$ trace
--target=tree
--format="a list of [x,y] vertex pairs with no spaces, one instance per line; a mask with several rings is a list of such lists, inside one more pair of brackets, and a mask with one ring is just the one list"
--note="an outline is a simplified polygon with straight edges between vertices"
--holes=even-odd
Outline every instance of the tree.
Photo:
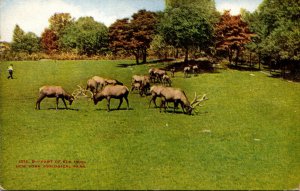
[[242,15],[232,16],[230,15],[230,11],[224,11],[224,12],[220,19],[215,28],[216,36],[216,49],[219,51],[226,51],[229,59],[229,62],[232,63],[234,52],[236,56],[235,61],[236,66],[237,64],[239,59],[240,53],[244,48],[245,45],[250,42],[253,35],[250,31],[246,22],[242,21],[241,16]]
[[144,10],[141,10],[137,13],[133,14],[131,22],[128,18],[118,20],[109,27],[109,37],[110,47],[114,53],[118,52],[122,50],[134,55],[136,59],[136,63],[138,64],[140,55],[144,56],[143,57],[143,61],[145,64],[147,55],[147,50],[150,46],[150,44],[153,39],[155,34],[155,30],[157,21],[156,14],[152,12]]
[[264,0],[257,9],[254,13],[245,15],[245,19],[249,24],[251,30],[257,34],[254,42],[256,46],[256,52],[261,56],[264,63],[268,64],[272,67],[276,63],[277,67],[281,68],[283,72],[283,75],[285,75],[285,70],[288,66],[291,72],[291,74],[295,76],[300,69],[300,54],[299,56],[300,48],[300,19],[299,15],[300,9],[300,2],[295,0]]
[[133,47],[137,47],[141,49],[143,59],[143,63],[146,63],[147,51],[150,47],[150,43],[151,43],[154,37],[157,23],[157,15],[153,12],[148,11],[144,10],[141,10],[137,13],[133,14],[132,19],[130,24],[133,30],[133,40],[131,46]]
[[198,13],[205,17],[205,18],[209,20],[209,22],[214,23],[218,22],[219,14],[216,8],[214,0],[165,0],[166,7],[169,8],[174,8],[187,7],[191,8],[196,9]]
[[13,33],[12,50],[15,52],[25,52],[31,54],[34,52],[38,52],[40,49],[40,48],[39,44],[40,40],[37,36],[37,35],[31,32],[26,33],[17,25],[16,25]]
[[43,49],[44,49],[46,53],[50,54],[54,52],[58,51],[59,46],[58,43],[58,37],[56,33],[53,30],[49,29],[45,29],[41,36],[41,45]]
[[62,48],[67,51],[74,49],[80,54],[86,54],[89,56],[100,53],[102,53],[107,49],[108,45],[108,28],[104,24],[96,22],[92,17],[81,17],[75,22],[67,26],[63,32],[64,33],[59,40]]
[[22,41],[24,37],[25,33],[20,27],[19,25],[16,25],[13,32],[13,38],[11,47],[13,51],[18,52],[22,50],[23,48]]
[[49,18],[49,20],[48,20],[50,25],[49,28],[55,32],[58,36],[62,35],[63,32],[65,28],[73,22],[74,22],[74,20],[71,16],[70,13],[55,13],[54,15]]
[[188,59],[189,50],[195,48],[207,49],[211,45],[213,37],[213,29],[212,24],[207,20],[203,14],[200,14],[198,10],[188,6],[187,7],[182,6],[178,8],[167,8],[164,12],[161,18],[158,30],[160,34],[163,38],[165,42],[177,48],[181,48],[185,50],[185,63]]

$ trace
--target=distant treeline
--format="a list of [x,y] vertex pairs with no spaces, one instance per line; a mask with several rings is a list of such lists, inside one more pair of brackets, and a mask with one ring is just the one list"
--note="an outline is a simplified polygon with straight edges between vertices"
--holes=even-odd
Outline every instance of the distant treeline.
[[76,20],[68,13],[57,13],[49,18],[49,25],[39,37],[31,32],[26,33],[16,24],[13,33],[13,39],[11,43],[1,42],[0,56],[1,60],[22,60],[26,59],[35,60],[46,58],[53,59],[108,59],[121,58],[133,56],[138,64],[147,62],[147,56],[162,58],[177,57],[182,56],[187,63],[190,58],[195,59],[203,56],[215,58],[226,58],[230,64],[237,66],[241,64],[248,64],[252,66],[256,64],[263,64],[282,71],[288,71],[292,75],[298,75],[300,66],[299,62],[300,40],[300,2],[295,0],[263,0],[255,12],[251,13],[245,10],[241,10],[241,14],[233,17],[228,10],[221,14],[217,12],[214,0],[166,0],[166,7],[164,11],[156,12],[141,10],[129,17],[117,20],[109,27],[96,21],[91,17],[81,17]]

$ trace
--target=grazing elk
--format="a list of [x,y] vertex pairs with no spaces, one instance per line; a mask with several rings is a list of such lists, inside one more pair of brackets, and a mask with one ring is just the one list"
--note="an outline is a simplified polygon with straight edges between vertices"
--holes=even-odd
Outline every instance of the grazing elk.
[[96,81],[97,85],[96,91],[97,90],[98,91],[103,89],[103,88],[106,84],[105,79],[101,77],[97,76],[95,76],[91,78]]
[[141,87],[141,83],[135,82],[136,83],[132,83],[131,90],[132,93],[135,89],[136,90],[140,92]]
[[153,82],[162,82],[162,79],[163,75],[167,74],[165,70],[163,70],[156,68],[152,68],[150,69],[149,70],[150,80]]
[[156,107],[157,107],[156,100],[157,97],[161,97],[161,93],[162,89],[166,88],[163,86],[159,86],[155,85],[150,88],[151,97],[152,95],[149,105],[148,109],[149,108],[150,108],[152,100],[155,106]]
[[40,110],[40,103],[45,97],[52,98],[56,98],[56,111],[58,108],[58,102],[60,97],[62,99],[64,104],[67,110],[68,108],[66,104],[65,99],[69,101],[69,105],[71,105],[75,97],[65,91],[61,86],[44,86],[39,89],[39,96],[36,103],[36,109]]
[[147,95],[147,93],[150,88],[150,77],[148,76],[142,76],[134,75],[132,78],[132,91],[134,90],[138,90],[140,95],[142,96],[143,94]]
[[164,74],[166,75],[163,75],[162,80],[163,85],[167,86],[171,86],[171,82],[172,84],[171,79],[168,75]]
[[193,69],[193,73],[194,75],[198,74],[198,69],[199,71],[198,65],[195,65],[191,68]]
[[104,79],[105,81],[105,85],[123,85],[123,83],[117,80],[113,79]]
[[93,94],[94,93],[97,91],[97,82],[93,79],[89,79],[87,82],[86,90],[90,90]]
[[94,103],[96,106],[98,102],[103,100],[105,98],[107,101],[107,110],[110,111],[110,99],[112,98],[121,100],[117,109],[119,110],[124,98],[126,100],[127,104],[127,109],[129,109],[129,105],[128,98],[129,90],[126,86],[120,85],[107,85],[109,86],[105,86],[102,91],[98,93],[93,96]]
[[175,112],[175,109],[179,107],[177,106],[180,104],[183,111],[185,113],[190,115],[195,108],[202,102],[206,100],[207,100],[206,95],[203,95],[202,99],[198,99],[200,98],[195,94],[195,97],[193,101],[191,102],[190,103],[184,91],[183,90],[170,87],[166,87],[162,89],[160,93],[162,99],[160,107],[160,112],[162,108],[163,107],[166,112],[166,102],[173,102],[174,104],[174,108],[173,112]]
[[191,66],[190,65],[183,68],[185,69],[183,70],[184,74],[184,78],[190,77],[189,76],[189,74],[191,70]]
[[171,75],[171,77],[175,77],[175,71],[176,71],[175,67],[174,67],[170,69]]

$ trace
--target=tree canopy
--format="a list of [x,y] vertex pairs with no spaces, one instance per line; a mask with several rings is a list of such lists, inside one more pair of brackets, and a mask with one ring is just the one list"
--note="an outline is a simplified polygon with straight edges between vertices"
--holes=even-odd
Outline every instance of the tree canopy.
[[205,49],[211,44],[213,36],[213,25],[207,20],[205,16],[198,12],[195,8],[182,6],[177,8],[167,8],[164,12],[160,20],[160,23],[158,29],[160,34],[163,38],[165,42],[175,47],[179,48],[183,48],[185,51],[185,61],[188,62],[188,54],[190,49],[198,47]]
[[139,58],[142,54],[144,64],[146,62],[147,50],[150,46],[150,44],[154,38],[157,21],[157,15],[153,12],[144,10],[140,10],[140,11],[132,15],[132,19],[130,20],[126,18],[118,20],[109,27],[109,35],[110,47],[114,53],[122,50],[134,55],[136,59],[137,65],[139,62]]
[[234,16],[230,15],[230,11],[224,11],[224,12],[220,19],[219,23],[215,26],[216,36],[216,49],[219,50],[227,52],[230,64],[232,61],[232,57],[235,50],[236,58],[236,64],[237,64],[239,57],[239,53],[244,49],[245,45],[251,41],[251,37],[255,35],[249,31],[248,24],[241,19],[241,15]]

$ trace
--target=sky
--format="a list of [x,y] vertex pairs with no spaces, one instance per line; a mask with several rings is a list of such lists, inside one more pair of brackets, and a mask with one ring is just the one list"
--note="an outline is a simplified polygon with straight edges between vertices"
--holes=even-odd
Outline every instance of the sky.
[[[129,17],[134,13],[141,9],[145,9],[151,11],[159,11],[164,9],[164,0],[0,0],[0,41],[4,41],[11,42],[14,28],[17,23],[25,32],[32,32],[41,37],[41,33],[49,26],[48,19],[55,13],[69,13],[76,19],[83,16],[92,16],[96,21],[104,23],[106,26],[110,26],[117,19]],[[221,12],[225,9],[230,9],[232,14],[238,14],[241,7],[244,8],[251,12],[255,10],[262,1],[263,0],[215,0],[217,9]]]

